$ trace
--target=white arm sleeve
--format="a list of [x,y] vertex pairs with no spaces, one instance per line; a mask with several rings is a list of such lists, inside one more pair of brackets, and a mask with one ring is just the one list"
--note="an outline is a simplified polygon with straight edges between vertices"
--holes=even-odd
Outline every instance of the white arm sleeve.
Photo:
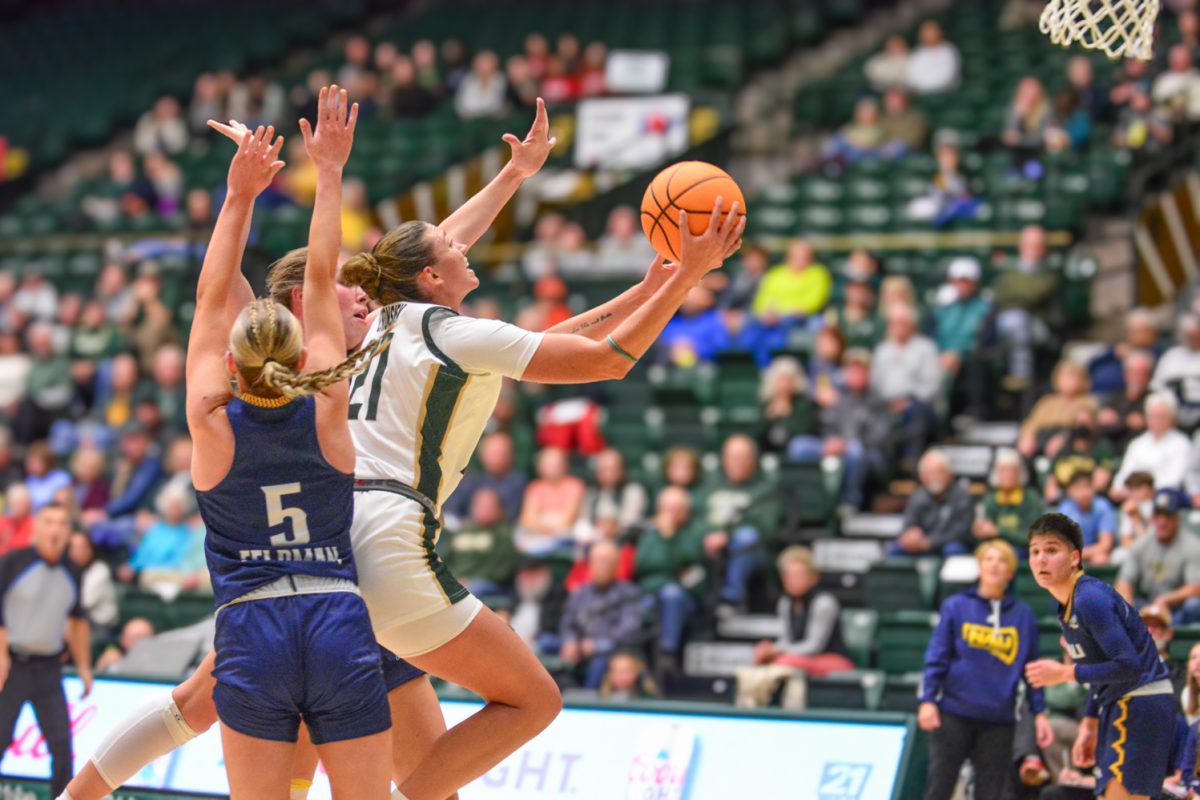
[[431,338],[441,351],[468,373],[477,374],[493,373],[520,380],[542,340],[544,334],[531,332],[504,322],[447,314],[435,314],[429,324]]

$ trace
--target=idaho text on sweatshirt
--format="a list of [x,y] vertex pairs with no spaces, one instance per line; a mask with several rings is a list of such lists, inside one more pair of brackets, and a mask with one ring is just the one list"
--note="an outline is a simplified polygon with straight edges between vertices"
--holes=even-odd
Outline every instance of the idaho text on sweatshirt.
[[[973,588],[948,598],[942,605],[939,620],[926,651],[924,674],[919,697],[921,702],[934,702],[943,711],[964,718],[991,723],[1012,724],[1017,716],[1018,687],[1023,678],[1025,664],[1038,658],[1038,627],[1032,609],[1009,595],[995,601],[984,598]],[[1028,696],[1034,715],[1045,709],[1043,690],[1030,688]]]

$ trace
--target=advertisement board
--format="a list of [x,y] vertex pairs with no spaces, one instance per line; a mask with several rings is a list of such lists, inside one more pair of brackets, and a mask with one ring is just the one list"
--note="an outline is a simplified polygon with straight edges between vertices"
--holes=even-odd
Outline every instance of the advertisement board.
[[575,165],[583,169],[648,169],[683,152],[689,145],[689,98],[681,93],[655,96],[589,99],[579,102],[577,114],[575,154]]
[[[566,708],[549,729],[460,793],[463,800],[544,800],[548,798],[646,800],[719,800],[740,796],[811,798],[815,800],[892,800],[908,730],[904,722],[850,722],[771,717],[616,708]],[[99,679],[90,697],[81,700],[81,682],[67,677],[65,684],[70,705],[77,767],[95,749],[106,733],[136,708],[171,688],[163,684]],[[131,787],[222,796],[228,791],[217,727],[147,767],[130,782]],[[50,772],[48,754],[29,707],[20,716],[13,744],[0,763],[0,775],[16,778],[46,778]],[[453,725],[479,709],[474,702],[442,701],[448,725]],[[309,796],[315,800],[329,798],[328,783],[320,775]]]

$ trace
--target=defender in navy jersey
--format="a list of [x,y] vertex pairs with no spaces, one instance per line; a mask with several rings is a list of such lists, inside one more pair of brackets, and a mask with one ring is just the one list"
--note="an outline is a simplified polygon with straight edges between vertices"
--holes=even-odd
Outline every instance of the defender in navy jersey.
[[[187,354],[187,417],[196,446],[191,473],[207,530],[206,551],[217,607],[214,703],[219,717],[232,799],[286,796],[301,718],[325,763],[335,798],[385,800],[389,791],[390,717],[378,651],[358,588],[348,533],[353,514],[354,446],[348,430],[348,378],[360,370],[374,351],[348,357],[335,281],[340,240],[341,170],[349,154],[358,107],[349,110],[345,90],[321,89],[316,133],[302,120],[305,145],[318,174],[304,293],[305,330],[288,310],[268,299],[243,304],[234,288],[253,201],[282,165],[272,128],[245,135],[229,171],[229,189],[199,279],[196,311]],[[236,396],[230,396],[230,372],[237,383]]]
[[1089,700],[1073,751],[1073,759],[1079,767],[1097,765],[1096,795],[1108,798],[1157,798],[1170,767],[1169,760],[1178,709],[1164,663],[1141,617],[1112,587],[1083,573],[1080,566],[1083,545],[1082,534],[1077,524],[1060,513],[1040,516],[1029,530],[1030,567],[1038,583],[1058,600],[1060,625],[1074,664],[1069,666],[1053,660],[1039,660],[1028,665],[1025,672],[1032,686],[1045,687],[1074,680],[1089,688]]

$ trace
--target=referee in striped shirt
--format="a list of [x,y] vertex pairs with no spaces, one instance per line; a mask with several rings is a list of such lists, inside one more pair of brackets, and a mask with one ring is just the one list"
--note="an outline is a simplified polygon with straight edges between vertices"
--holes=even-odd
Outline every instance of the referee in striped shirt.
[[10,746],[18,716],[26,701],[32,705],[40,729],[51,754],[51,797],[56,797],[64,791],[73,773],[70,721],[65,693],[62,687],[62,667],[67,649],[84,684],[84,696],[90,693],[93,681],[90,660],[90,632],[80,599],[81,574],[78,567],[64,556],[70,532],[69,512],[61,506],[48,505],[39,510],[34,520],[32,547],[12,551],[0,559],[0,755]]

